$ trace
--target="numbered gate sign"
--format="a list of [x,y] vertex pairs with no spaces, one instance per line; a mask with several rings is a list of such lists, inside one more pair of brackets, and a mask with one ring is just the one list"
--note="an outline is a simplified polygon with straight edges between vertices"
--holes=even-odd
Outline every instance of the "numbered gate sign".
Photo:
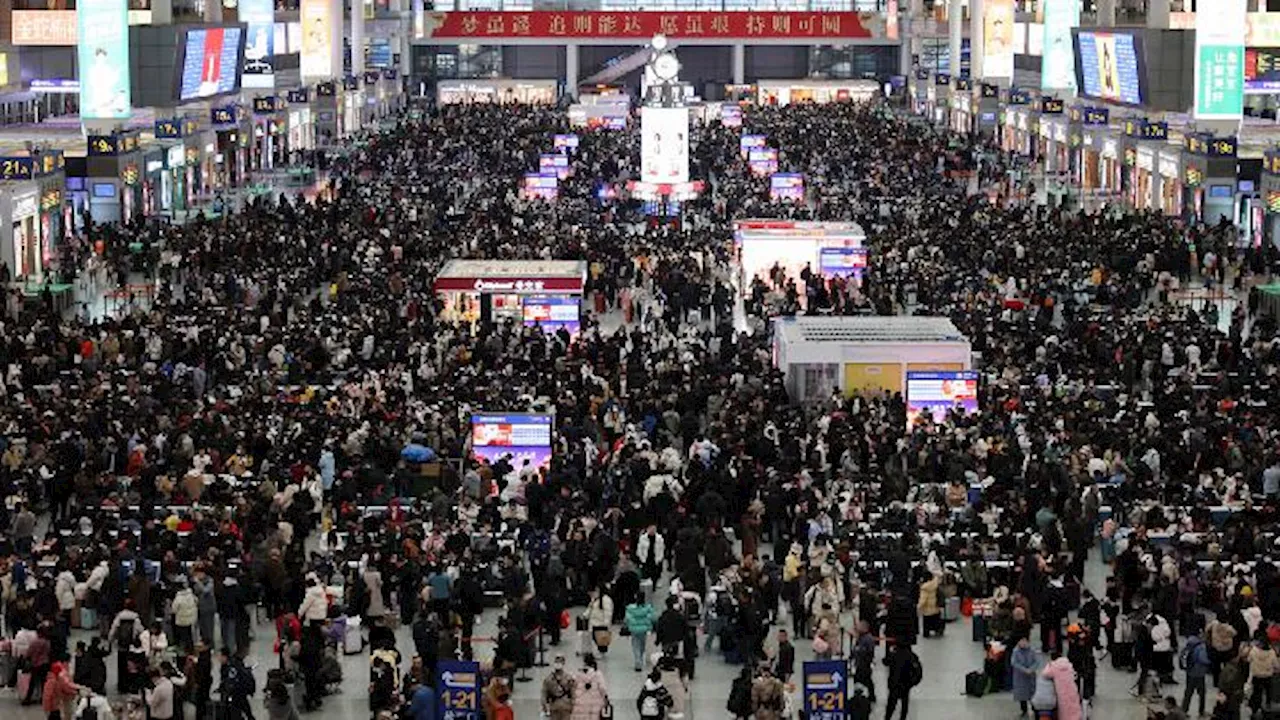
[[478,662],[470,661],[440,661],[437,666],[436,672],[439,716],[442,720],[480,720],[480,666]]
[[803,705],[807,720],[847,720],[846,700],[847,696],[847,665],[842,661],[831,660],[827,661],[812,661],[803,663]]

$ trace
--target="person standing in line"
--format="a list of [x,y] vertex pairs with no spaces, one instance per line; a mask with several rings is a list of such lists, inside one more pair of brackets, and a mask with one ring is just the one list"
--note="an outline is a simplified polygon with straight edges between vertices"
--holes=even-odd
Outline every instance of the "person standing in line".
[[923,677],[923,669],[919,659],[909,645],[897,645],[888,653],[883,662],[888,668],[887,686],[889,694],[886,707],[885,720],[891,720],[895,709],[900,706],[900,720],[906,720],[909,713],[910,691],[920,683]]
[[1193,695],[1199,693],[1199,715],[1204,717],[1206,704],[1206,677],[1210,672],[1212,665],[1207,645],[1199,634],[1189,637],[1180,655],[1180,665],[1186,672],[1186,684],[1180,710],[1184,713],[1188,713]]
[[654,623],[654,608],[644,599],[643,592],[636,602],[631,604],[626,607],[624,622],[631,635],[630,639],[633,655],[633,664],[635,672],[641,672],[644,667],[648,635],[652,631]]
[[542,710],[550,720],[570,720],[573,711],[576,686],[576,681],[566,670],[566,661],[564,656],[557,656],[554,661],[552,671],[544,680],[542,685],[541,700]]
[[1038,653],[1031,647],[1028,636],[1020,636],[1011,656],[1012,676],[1012,690],[1013,698],[1019,705],[1020,717],[1026,717],[1028,713],[1028,706],[1035,692],[1036,676],[1040,663]]

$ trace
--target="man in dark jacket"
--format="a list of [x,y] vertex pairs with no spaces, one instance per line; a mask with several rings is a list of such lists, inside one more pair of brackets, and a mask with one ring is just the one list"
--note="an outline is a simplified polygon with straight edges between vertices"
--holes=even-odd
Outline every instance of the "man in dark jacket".
[[675,597],[668,597],[666,608],[659,618],[655,626],[655,634],[658,647],[664,648],[670,645],[677,645],[683,642],[687,628],[687,620],[679,608],[678,601]]
[[89,688],[96,694],[105,695],[107,676],[107,668],[105,660],[108,654],[105,649],[101,647],[99,638],[93,637],[87,649],[83,642],[78,642],[76,646],[74,681],[78,684]]
[[795,658],[795,649],[789,639],[787,630],[783,628],[778,630],[778,648],[775,660],[774,671],[775,676],[787,683],[794,672]]
[[906,720],[909,712],[909,699],[911,690],[922,681],[922,665],[909,645],[894,645],[884,659],[884,663],[888,668],[887,684],[889,695],[886,707],[885,720],[891,720],[895,708],[901,703],[900,720]]

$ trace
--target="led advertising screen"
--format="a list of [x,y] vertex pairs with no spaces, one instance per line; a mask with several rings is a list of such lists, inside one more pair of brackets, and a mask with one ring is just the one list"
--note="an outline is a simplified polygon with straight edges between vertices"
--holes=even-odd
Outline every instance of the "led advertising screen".
[[126,119],[131,113],[128,8],[127,0],[80,0],[77,4],[78,43],[77,48],[77,64],[80,83],[79,91],[80,111],[82,119]]
[[768,176],[778,172],[778,150],[771,148],[752,149],[748,155],[748,163],[749,167],[754,174],[758,176]]
[[1076,31],[1077,77],[1082,95],[1130,105],[1142,105],[1145,82],[1143,76],[1145,70],[1140,39],[1133,34]]
[[554,175],[560,179],[564,179],[568,177],[570,173],[569,157],[566,155],[558,153],[552,154],[541,154],[539,158],[539,173],[543,175]]
[[641,110],[641,178],[643,182],[676,184],[688,182],[689,176],[688,140],[689,116],[687,108],[671,108],[645,107]]
[[570,149],[575,150],[579,147],[579,137],[575,134],[556,134],[553,139],[553,148],[558,151]]
[[1270,94],[1280,92],[1280,48],[1248,48],[1245,52],[1244,77],[1246,94]]
[[975,371],[940,371],[916,372],[908,371],[906,385],[907,419],[908,427],[912,427],[926,413],[936,422],[942,422],[950,409],[958,407],[963,408],[965,415],[978,412],[978,393],[979,373]]
[[[1040,36],[1042,43],[1042,60],[1041,89],[1076,92],[1075,59],[1072,42],[1072,29],[1079,25],[1080,7],[1078,0],[1046,0],[1044,7],[1044,22]],[[1037,27],[1033,25],[1031,29],[1034,36]]]
[[778,173],[771,176],[770,181],[770,198],[774,200],[780,200],[803,201],[805,196],[803,174],[788,174]]
[[983,10],[982,74],[984,78],[1013,78],[1015,49],[1015,16],[1013,0],[985,0]]
[[184,102],[237,92],[239,88],[239,70],[241,66],[242,36],[240,27],[216,27],[188,30],[182,46],[182,62],[178,65],[180,73],[178,99]]
[[552,200],[558,198],[558,177],[554,174],[547,174],[529,173],[524,176],[523,193],[525,198]]
[[544,414],[500,414],[478,413],[471,416],[473,457],[490,465],[505,456],[512,455],[512,468],[518,472],[527,458],[533,466],[549,468],[552,452],[552,436],[553,416]]
[[725,127],[738,128],[742,126],[742,111],[741,107],[735,104],[726,104],[721,106],[721,124]]
[[867,247],[824,247],[819,249],[819,273],[825,277],[861,277],[867,265]]
[[522,300],[522,313],[524,325],[531,326],[538,324],[545,332],[556,332],[562,327],[575,337],[580,330],[580,296],[528,296]]
[[1222,120],[1238,120],[1243,119],[1245,67],[1245,43],[1247,32],[1247,0],[1215,0],[1210,11],[1195,13],[1195,53],[1194,80],[1195,96],[1193,117],[1197,119]]
[[766,136],[762,135],[743,135],[740,139],[740,152],[743,158],[748,158],[751,150],[763,148],[766,146]]
[[302,0],[300,9],[301,29],[302,34],[301,43],[300,70],[302,78],[330,78],[341,74],[342,67],[335,67],[334,24],[341,22],[341,18],[335,18],[331,0]]
[[[274,88],[274,68],[273,61],[277,43],[274,0],[239,0],[239,19],[246,23],[246,36],[242,82],[246,87]],[[278,48],[282,53],[286,48]],[[285,33],[280,32],[282,39]]]

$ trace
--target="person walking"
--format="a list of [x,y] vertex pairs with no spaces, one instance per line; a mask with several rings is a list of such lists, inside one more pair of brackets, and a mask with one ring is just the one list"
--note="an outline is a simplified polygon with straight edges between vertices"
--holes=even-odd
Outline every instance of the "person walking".
[[544,679],[541,692],[541,704],[542,710],[550,720],[570,720],[574,707],[574,700],[576,689],[576,679],[566,671],[566,662],[564,656],[558,656],[554,659],[552,672]]
[[782,682],[778,679],[766,668],[762,668],[752,685],[752,705],[754,713],[753,720],[781,720],[785,704],[785,692]]
[[225,646],[220,653],[221,664],[219,693],[229,713],[230,720],[242,718],[246,720],[255,720],[248,699],[256,692],[256,682],[251,671],[246,667],[242,659]]
[[1182,712],[1188,712],[1193,694],[1199,694],[1199,715],[1204,717],[1206,705],[1206,677],[1211,671],[1212,663],[1207,645],[1201,636],[1197,634],[1189,637],[1180,655],[1180,666],[1186,671],[1186,682],[1181,707]]
[[607,686],[603,675],[598,668],[594,655],[588,655],[583,658],[583,669],[579,671],[574,679],[575,687],[571,720],[598,720],[610,705]]
[[624,622],[631,635],[630,639],[633,656],[633,667],[636,672],[641,672],[644,668],[647,646],[647,639],[654,626],[655,612],[653,608],[645,599],[642,592],[637,601],[627,606],[625,611]]
[[1272,700],[1272,680],[1280,666],[1280,662],[1274,649],[1263,638],[1259,638],[1248,650],[1249,681],[1252,686],[1252,692],[1249,699],[1250,708],[1255,715],[1262,709],[1268,707]]
[[637,698],[636,705],[641,720],[666,720],[669,710],[674,706],[674,701],[671,695],[662,682],[661,671],[655,667],[647,677]]
[[894,645],[883,661],[888,668],[887,688],[889,693],[886,707],[885,720],[891,720],[895,709],[900,706],[900,720],[906,720],[909,713],[910,692],[923,680],[923,669],[919,659],[913,651],[910,645]]
[[1012,691],[1013,699],[1018,703],[1020,711],[1020,717],[1026,717],[1028,713],[1028,705],[1035,693],[1036,678],[1040,665],[1040,657],[1034,648],[1030,644],[1028,636],[1018,637],[1018,642],[1011,655],[1010,661],[1012,669]]

